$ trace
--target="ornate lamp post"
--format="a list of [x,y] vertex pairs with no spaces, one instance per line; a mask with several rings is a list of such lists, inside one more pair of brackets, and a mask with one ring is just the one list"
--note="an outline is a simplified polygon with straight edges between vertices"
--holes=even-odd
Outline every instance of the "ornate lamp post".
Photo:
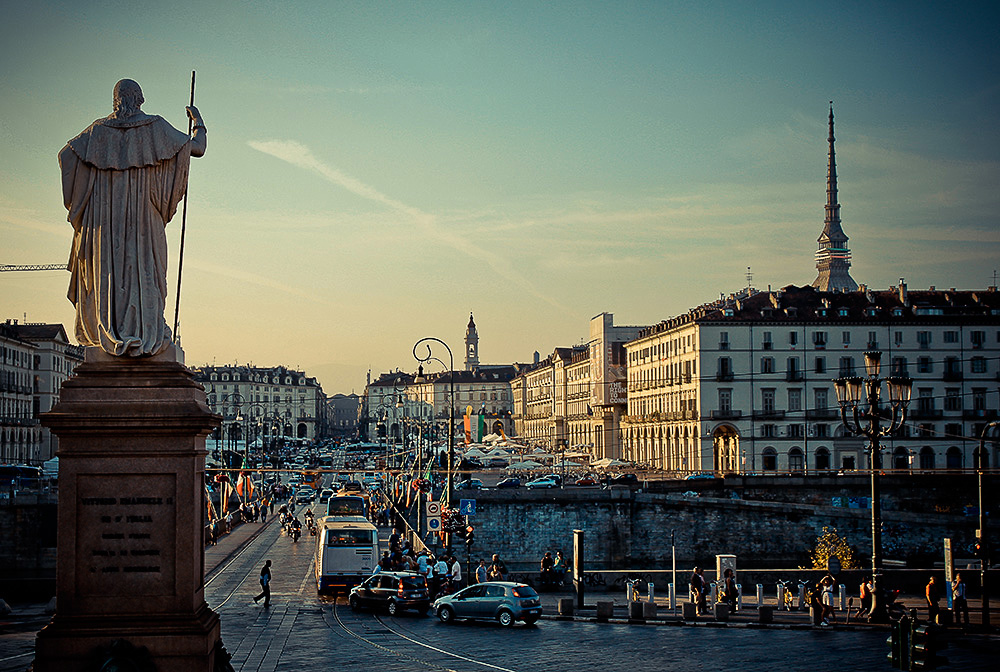
[[[445,348],[449,356],[449,362],[448,366],[450,387],[450,409],[448,433],[448,457],[446,482],[445,501],[446,506],[450,508],[451,504],[453,488],[454,438],[455,416],[455,395],[454,362],[452,350],[443,340],[433,337],[426,337],[416,342],[413,348],[413,355],[418,362],[423,363],[433,360],[445,366],[444,362],[432,354],[431,342],[437,343]],[[422,355],[418,354],[418,350],[422,343],[427,351]]]
[[991,625],[989,599],[987,584],[987,577],[990,559],[990,554],[987,531],[987,516],[984,510],[983,489],[983,472],[989,468],[989,454],[987,448],[987,438],[991,436],[994,444],[1000,439],[1000,422],[994,421],[989,423],[983,428],[976,463],[978,483],[979,526],[977,544],[981,570],[982,616],[982,627],[988,631]]
[[[872,579],[874,587],[869,622],[888,623],[888,616],[882,596],[879,592],[879,584],[882,566],[881,521],[879,474],[882,467],[880,439],[896,432],[904,424],[912,388],[912,380],[904,376],[879,377],[881,369],[881,351],[871,351],[864,353],[866,377],[853,376],[835,379],[835,386],[843,424],[850,432],[866,436],[869,442],[871,481],[872,539]],[[883,381],[887,383],[890,404],[888,410],[880,408],[881,385]]]
[[235,443],[234,432],[235,428],[239,427],[243,419],[240,413],[240,409],[247,400],[240,394],[236,392],[223,396],[222,402],[224,416],[227,403],[233,407],[233,417],[229,433],[229,445],[231,450],[235,448]]

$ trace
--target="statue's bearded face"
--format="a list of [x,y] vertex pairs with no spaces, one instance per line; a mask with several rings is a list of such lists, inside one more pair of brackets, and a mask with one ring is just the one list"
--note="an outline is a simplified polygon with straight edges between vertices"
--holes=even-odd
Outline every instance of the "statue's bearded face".
[[141,89],[138,83],[133,80],[127,79],[122,79],[115,85],[113,93],[113,117],[120,119],[128,118],[141,111],[140,108],[144,100]]

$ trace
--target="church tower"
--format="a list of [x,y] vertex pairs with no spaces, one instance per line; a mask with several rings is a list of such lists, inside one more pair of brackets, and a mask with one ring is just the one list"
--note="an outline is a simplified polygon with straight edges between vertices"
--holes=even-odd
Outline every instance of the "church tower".
[[848,246],[848,238],[841,228],[840,211],[838,197],[834,142],[834,118],[831,100],[829,118],[829,147],[827,181],[827,200],[825,208],[825,223],[824,228],[818,240],[818,249],[815,256],[818,275],[811,286],[821,291],[833,291],[850,292],[858,290],[858,286],[849,273],[851,255]]
[[465,353],[465,370],[471,370],[479,365],[478,348],[479,339],[472,313],[470,313],[470,319],[467,327],[465,339],[466,350]]

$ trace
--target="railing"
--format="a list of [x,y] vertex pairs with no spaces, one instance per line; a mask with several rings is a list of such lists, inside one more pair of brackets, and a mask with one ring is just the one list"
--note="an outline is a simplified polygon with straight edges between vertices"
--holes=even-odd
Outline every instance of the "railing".
[[713,410],[711,413],[711,419],[716,420],[729,420],[740,419],[742,416],[742,411],[735,409],[729,409],[725,410]]
[[783,419],[785,416],[785,410],[763,410],[761,411],[756,411],[753,415],[754,419]]

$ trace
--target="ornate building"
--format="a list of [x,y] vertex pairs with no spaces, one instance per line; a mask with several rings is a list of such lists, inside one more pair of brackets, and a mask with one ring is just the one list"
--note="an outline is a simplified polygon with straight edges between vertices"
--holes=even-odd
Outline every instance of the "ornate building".
[[222,431],[227,439],[237,441],[247,439],[251,442],[264,435],[276,435],[297,439],[312,440],[325,437],[327,432],[326,398],[318,381],[302,372],[281,366],[269,367],[258,367],[250,365],[194,366],[195,379],[205,387],[209,406],[223,418]]
[[56,437],[37,423],[39,414],[49,411],[58,400],[61,386],[83,360],[83,348],[70,343],[62,325],[36,323],[20,324],[15,320],[9,320],[0,326],[0,339],[2,350],[0,361],[0,462],[14,462],[38,465],[54,456],[58,445]]
[[818,240],[818,249],[816,253],[817,278],[813,281],[812,286],[821,291],[856,291],[858,286],[849,273],[851,255],[848,245],[848,238],[844,232],[841,225],[834,143],[834,116],[831,102],[829,118],[827,189],[827,200],[825,208],[825,222],[823,230]]
[[[885,464],[894,469],[968,468],[986,422],[998,418],[998,356],[1000,352],[1000,295],[994,287],[978,291],[911,291],[902,283],[885,291],[822,292],[808,286],[761,292],[750,289],[650,327],[628,346],[628,415],[622,424],[627,458],[680,474],[701,471],[754,473],[780,471],[803,472],[867,468],[867,445],[862,438],[846,434],[840,420],[832,379],[862,373],[864,351],[880,349],[885,367],[893,374],[913,377],[913,399],[902,435],[884,441]],[[1000,467],[1000,452],[993,452],[990,463]]]

